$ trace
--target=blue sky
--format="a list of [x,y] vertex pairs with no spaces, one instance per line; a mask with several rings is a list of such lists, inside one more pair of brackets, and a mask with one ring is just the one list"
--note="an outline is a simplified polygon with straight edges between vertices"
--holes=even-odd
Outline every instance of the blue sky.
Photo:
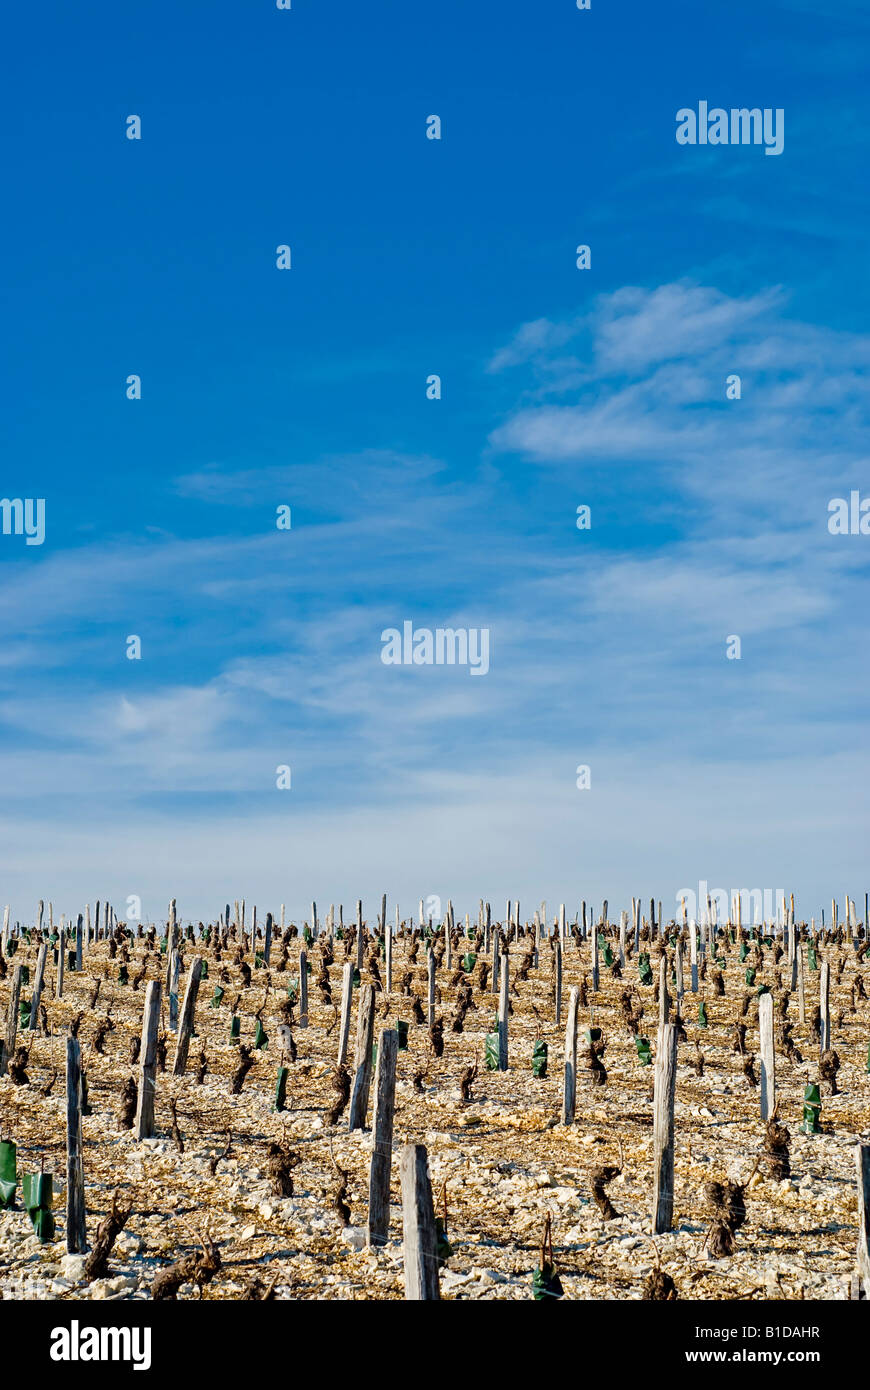
[[[522,903],[661,897],[695,883],[791,890],[805,915],[867,887],[867,538],[827,534],[828,499],[869,490],[865,8],[856,2],[710,5],[506,0],[352,3],[153,0],[146,6],[40,4],[9,18],[5,112],[3,496],[46,498],[45,545],[0,535],[0,900],[26,916],[39,895],[70,913],[86,899],[140,895],[149,918],[173,895],[185,915],[208,916],[234,897],[290,912],[388,893],[407,912],[430,893],[474,912],[479,896]],[[380,632],[403,624],[490,628],[491,671],[382,665]],[[783,108],[786,148],[677,146],[675,113],[698,104]],[[742,400],[725,401],[725,378],[741,375]],[[292,246],[293,270],[276,270],[276,246]],[[725,660],[727,635],[742,636],[742,660]],[[128,114],[142,117],[142,141],[124,138]],[[280,503],[292,506],[292,531],[274,529]],[[128,634],[142,637],[142,661],[125,659]],[[142,376],[142,400],[125,399],[128,374]],[[576,270],[577,244],[592,246],[592,269]],[[426,400],[428,374],[442,376],[443,399]],[[292,766],[292,790],[275,788],[277,765]],[[592,530],[575,529],[580,503],[592,506]],[[431,113],[442,117],[442,140],[424,137]],[[591,790],[574,786],[579,763],[591,766]]]

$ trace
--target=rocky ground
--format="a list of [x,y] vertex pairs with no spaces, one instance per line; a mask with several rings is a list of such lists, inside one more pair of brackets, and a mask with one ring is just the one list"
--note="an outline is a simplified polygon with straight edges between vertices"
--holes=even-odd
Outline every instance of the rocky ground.
[[[234,942],[218,962],[208,949],[187,1076],[157,1075],[156,1137],[137,1144],[116,1119],[122,1085],[138,1068],[130,1065],[131,1045],[141,1030],[145,980],[166,976],[159,945],[136,939],[130,949],[129,979],[147,969],[137,988],[118,983],[119,960],[102,940],[88,949],[82,974],[67,974],[61,1001],[55,998],[54,967],[48,969],[41,1031],[18,1036],[29,1049],[26,1084],[0,1078],[0,1134],[18,1144],[18,1172],[53,1171],[57,1235],[64,1236],[65,1036],[76,1015],[92,1112],[83,1122],[88,1237],[91,1241],[116,1192],[133,1211],[110,1256],[108,1277],[86,1282],[83,1256],[67,1255],[63,1238],[41,1245],[22,1206],[0,1213],[0,1290],[5,1298],[148,1299],[155,1275],[210,1236],[220,1250],[221,1268],[202,1291],[185,1282],[178,1297],[382,1299],[403,1297],[397,1148],[408,1141],[427,1145],[436,1198],[445,1182],[451,1255],[441,1271],[442,1298],[530,1299],[544,1219],[551,1214],[555,1257],[567,1299],[640,1299],[654,1265],[671,1275],[680,1299],[839,1299],[848,1298],[857,1238],[854,1145],[870,1137],[870,1002],[855,996],[854,980],[867,972],[849,940],[823,948],[831,965],[833,1045],[839,1055],[838,1096],[823,1082],[822,1134],[800,1133],[804,1085],[819,1078],[818,1043],[812,1032],[820,973],[806,970],[806,1024],[799,1024],[796,994],[787,1012],[801,1061],[777,1053],[780,1117],[789,1130],[792,1175],[775,1181],[762,1163],[746,1190],[747,1217],[731,1257],[711,1259],[704,1249],[711,1213],[703,1191],[710,1179],[748,1178],[764,1138],[758,1095],[733,1047],[735,1021],[748,994],[746,1048],[758,1061],[757,984],[769,984],[778,1006],[789,971],[767,948],[751,992],[735,944],[726,941],[725,997],[713,997],[712,970],[681,1006],[688,1041],[680,1043],[676,1095],[675,1228],[651,1239],[653,1069],[640,1061],[619,997],[629,988],[645,1008],[639,1030],[656,1043],[655,987],[640,985],[633,952],[618,980],[602,963],[599,989],[581,1010],[581,1031],[592,1024],[604,1030],[606,1085],[593,1085],[581,1051],[576,1124],[559,1125],[565,1017],[570,986],[591,980],[590,944],[565,943],[562,1025],[555,1024],[551,948],[543,941],[538,964],[511,994],[510,1066],[506,1074],[485,1070],[483,1041],[493,1022],[495,996],[479,988],[477,967],[466,977],[474,996],[461,1033],[450,1031],[456,1000],[455,968],[437,970],[445,1055],[433,1057],[426,1025],[414,1024],[410,997],[379,993],[375,1030],[409,1020],[409,1049],[399,1053],[390,1244],[376,1253],[364,1248],[371,1135],[347,1132],[347,1115],[330,1127],[344,943],[338,940],[329,973],[333,1006],[315,985],[321,952],[314,943],[308,1028],[291,1023],[297,1049],[283,1114],[273,1110],[280,1003],[298,970],[299,936],[287,942],[287,967],[255,968],[246,988]],[[258,1011],[269,1037],[237,1096],[229,1093],[239,1054],[230,1041],[230,1007],[238,994],[242,1042],[251,1045]],[[297,1156],[293,1197],[275,1197],[267,1168],[267,1144],[286,1141]],[[425,950],[407,967],[408,935],[394,944],[394,986],[410,968],[413,990],[426,1002]],[[591,1174],[605,1164],[621,1170],[606,1188],[618,1215],[606,1221],[592,1198]],[[34,979],[36,942],[21,945],[0,983],[0,1016],[5,1017],[13,965],[25,961]],[[549,1075],[534,1077],[530,1058],[537,1037],[549,1042]],[[350,1225],[334,1209],[339,1168],[346,1172]],[[480,1068],[468,1103],[460,1097],[459,1074],[476,1060]],[[208,1007],[221,970],[228,973],[222,1005]],[[509,948],[514,977],[528,946],[522,939]],[[699,1028],[697,1001],[706,999],[710,1026]],[[99,1052],[94,1042],[107,1015],[112,1023]],[[173,1139],[170,1099],[175,1098],[180,1139]],[[702,1076],[689,1064],[700,1047],[705,1058]],[[197,1084],[199,1050],[208,1058],[205,1079]],[[185,963],[202,948],[185,942]],[[163,1016],[171,1063],[174,1041]]]

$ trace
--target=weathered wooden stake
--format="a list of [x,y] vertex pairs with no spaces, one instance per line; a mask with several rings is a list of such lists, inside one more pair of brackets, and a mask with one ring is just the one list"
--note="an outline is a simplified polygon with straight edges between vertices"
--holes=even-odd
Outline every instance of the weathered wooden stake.
[[669,1019],[670,1001],[668,989],[668,963],[667,956],[663,955],[660,960],[659,979],[659,1028],[667,1024]]
[[799,1020],[802,1025],[805,1023],[806,1014],[805,1001],[805,974],[804,951],[803,943],[799,942],[797,946],[797,980],[798,994]]
[[139,1078],[137,1108],[134,1127],[134,1138],[139,1141],[152,1136],[154,1125],[154,1110],[156,1083],[156,1048],[160,1018],[161,984],[160,980],[152,980],[148,985],[146,994],[141,1037]]
[[698,930],[696,921],[692,920],[690,927],[690,958],[691,980],[691,989],[693,993],[698,993],[698,963],[697,959],[698,939]]
[[500,983],[498,1017],[499,1053],[499,1071],[508,1071],[508,1058],[509,1048],[508,1037],[509,1029],[508,1025],[509,1013],[509,957],[507,953],[502,953],[500,968]]
[[825,959],[821,964],[820,981],[820,1011],[821,1019],[820,1042],[820,1053],[824,1052],[830,1048],[831,1044],[830,980],[830,963]]
[[411,1301],[440,1301],[438,1271],[436,1230],[431,1186],[428,1171],[428,1157],[425,1145],[407,1145],[402,1148],[400,1167],[403,1213],[403,1252],[405,1299]]
[[80,1042],[72,1037],[67,1037],[66,1044],[67,1203],[66,1210],[66,1247],[68,1253],[84,1253],[87,1249],[83,1162],[82,1121],[82,1087]]
[[83,943],[83,915],[79,912],[77,919],[75,945],[76,967],[76,972],[81,972],[83,967],[82,959]]
[[170,949],[170,958],[168,968],[169,1027],[172,1031],[176,1031],[178,1027],[179,989],[181,959],[177,947],[173,945]]
[[172,1069],[172,1074],[176,1076],[184,1075],[187,1063],[190,1043],[193,1031],[196,1004],[202,971],[203,957],[197,956],[192,960],[187,979]]
[[56,986],[56,999],[61,999],[63,995],[64,976],[66,951],[66,935],[65,920],[63,915],[61,915],[58,940],[58,962]]
[[773,996],[768,992],[759,997],[759,1021],[761,1066],[760,1089],[761,1119],[766,1122],[773,1116],[776,1101]]
[[857,1144],[856,1149],[856,1157],[858,1200],[858,1232],[857,1255],[858,1274],[864,1286],[865,1297],[870,1300],[870,1144]]
[[560,935],[555,938],[554,947],[555,996],[555,1020],[557,1027],[561,1022],[562,988],[562,936]]
[[308,971],[307,952],[304,948],[300,950],[299,965],[299,1015],[298,1028],[307,1028],[309,1023],[308,984]]
[[577,1037],[579,998],[579,988],[575,986],[570,991],[565,1039],[564,1078],[562,1116],[562,1124],[571,1125],[574,1120],[576,1100],[577,1050]]
[[674,1109],[677,1055],[677,1036],[675,1024],[666,1023],[659,1029],[655,1065],[654,1096],[654,1160],[653,1235],[671,1230],[673,1216],[674,1190]]
[[350,1029],[354,966],[351,961],[347,961],[343,967],[338,1058],[338,1065],[341,1066],[346,1061]]
[[350,1106],[348,1131],[365,1128],[371,1081],[375,999],[374,988],[371,984],[361,985],[358,1010],[355,1069]]
[[[391,924],[386,924],[385,935],[385,969],[384,988],[385,992],[388,996],[392,991],[393,945],[393,930]],[[396,932],[399,928],[398,904],[396,910]]]
[[19,964],[13,968],[10,994],[7,1009],[5,1045],[0,1048],[0,1075],[4,1075],[15,1050],[17,1031],[18,1026],[23,967]]
[[43,986],[48,946],[48,942],[43,942],[39,949],[32,996],[29,1031],[36,1032],[38,1027],[38,1014]]
[[367,1243],[371,1246],[385,1245],[389,1236],[390,1182],[398,1041],[398,1032],[393,1029],[385,1029],[380,1032],[378,1044],[373,1125],[372,1156],[370,1169]]
[[263,957],[264,967],[268,968],[270,964],[271,947],[273,930],[273,916],[271,912],[267,912],[265,926],[265,931]]
[[430,1029],[435,1021],[435,1000],[436,966],[434,954],[431,948],[427,953],[427,975],[428,997],[428,1025]]

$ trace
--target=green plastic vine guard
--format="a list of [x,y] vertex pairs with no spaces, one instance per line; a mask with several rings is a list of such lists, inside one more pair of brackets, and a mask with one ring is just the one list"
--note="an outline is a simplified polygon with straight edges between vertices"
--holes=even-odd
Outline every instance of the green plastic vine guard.
[[537,1039],[534,1044],[532,1058],[532,1072],[535,1077],[541,1079],[547,1077],[548,1061],[548,1044],[543,1039]]
[[7,942],[7,955],[11,958],[16,952],[18,948],[18,938],[10,937]]
[[355,988],[360,986],[361,982],[361,974],[359,969],[355,967],[353,971],[352,980],[352,987]]
[[303,929],[303,936],[307,946],[311,944],[312,938],[312,933],[310,928],[307,924]]
[[287,991],[287,996],[294,1005],[298,1002],[299,985],[299,981],[298,977],[294,977],[288,982]]
[[707,1006],[705,1001],[700,1001],[698,1005],[698,1024],[700,1028],[708,1028],[708,1023]]
[[236,1045],[239,1043],[240,1035],[240,1018],[234,1015],[231,1019],[230,1041],[231,1045]]
[[76,951],[72,949],[67,951],[67,971],[73,973],[76,971]]
[[14,1206],[15,1194],[17,1186],[17,1147],[12,1140],[0,1141],[0,1210],[8,1210]]
[[398,1037],[397,1046],[397,1050],[408,1050],[408,1039],[409,1025],[407,1021],[403,1020],[397,1020],[397,1025],[396,1029]]
[[201,965],[200,980],[204,979],[208,977],[208,962],[203,959]]
[[641,952],[638,957],[638,970],[640,983],[644,985],[652,985],[653,981],[653,975],[650,963],[649,953]]
[[485,1063],[488,1070],[497,1070],[499,1065],[499,1035],[497,1031],[485,1034]]
[[23,1030],[29,1028],[31,1017],[31,1000],[23,999],[19,1001],[19,1025]]
[[649,1038],[639,1035],[635,1035],[634,1040],[638,1057],[643,1065],[652,1065],[652,1060],[650,1042]]
[[274,1103],[272,1109],[278,1112],[284,1111],[286,1104],[286,1091],[289,1074],[289,1068],[284,1066],[280,1066],[277,1071]]
[[818,971],[818,961],[816,949],[812,946],[808,946],[808,954],[809,968],[814,971]]
[[740,944],[739,960],[740,958],[741,963],[744,962],[749,954],[749,946],[745,941]]
[[160,946],[161,954],[165,956],[167,949],[167,940],[166,936],[161,937]]
[[564,1297],[564,1289],[553,1265],[545,1264],[543,1268],[535,1269],[533,1277],[533,1297],[535,1301],[544,1301],[551,1298],[557,1299]]
[[603,947],[603,955],[602,953],[603,962],[606,968],[610,968],[614,962],[614,953],[609,943],[605,943]]
[[756,974],[756,969],[753,967],[747,967],[745,974],[745,980],[747,985],[751,986],[755,984]]
[[30,971],[29,966],[22,964],[20,977],[22,986],[27,986],[30,982]]
[[52,1211],[53,1191],[53,1178],[51,1173],[41,1173],[22,1176],[22,1199],[36,1234],[42,1242],[49,1242],[55,1234],[55,1224]]
[[714,961],[718,968],[722,970],[725,970],[727,966],[727,959],[723,956],[715,956]]
[[87,1074],[83,1068],[80,1074],[81,1078],[81,1112],[83,1116],[90,1116],[93,1112],[88,1097],[88,1083]]
[[255,968],[263,968],[265,963],[264,951],[257,951],[255,954]]
[[118,974],[118,983],[121,985],[128,985],[128,969],[127,965],[122,963],[119,967]]
[[462,967],[465,973],[471,973],[475,967],[477,958],[476,954],[471,952],[466,952],[461,959]]
[[224,989],[220,985],[216,985],[214,988],[212,999],[210,1003],[210,1008],[216,1008],[220,1005],[225,993]]
[[804,1096],[802,1133],[811,1134],[821,1133],[820,1119],[821,1105],[820,1088],[818,1083],[809,1083],[805,1089]]
[[344,928],[340,927],[336,929],[335,935],[338,940],[344,940]]
[[254,1041],[255,1050],[261,1048],[268,1044],[268,1037],[260,1019],[257,1019]]

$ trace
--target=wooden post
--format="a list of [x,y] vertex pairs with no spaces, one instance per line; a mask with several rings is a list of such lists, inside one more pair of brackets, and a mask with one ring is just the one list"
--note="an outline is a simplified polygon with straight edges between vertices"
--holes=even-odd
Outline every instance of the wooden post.
[[44,976],[48,946],[48,942],[43,942],[40,947],[35,974],[34,985],[32,996],[29,1031],[36,1032],[38,1027],[38,1014],[43,986]]
[[369,1246],[381,1246],[387,1243],[389,1232],[390,1182],[398,1038],[398,1032],[393,1029],[385,1029],[380,1032],[378,1044],[373,1125],[372,1155],[370,1168],[367,1242]]
[[566,908],[564,903],[561,903],[559,910],[559,926],[558,933],[560,941],[564,942],[566,935],[567,928],[566,925]]
[[343,967],[338,1060],[338,1065],[341,1066],[346,1060],[349,1037],[353,986],[353,965],[352,961],[347,961]]
[[0,1048],[0,1075],[4,1075],[15,1050],[19,1013],[23,968],[19,963],[13,969],[10,993],[7,1009],[5,1047]]
[[146,994],[141,1037],[138,1097],[133,1136],[138,1142],[153,1135],[156,1080],[156,1048],[160,1016],[161,994],[161,982],[153,979],[148,985]]
[[698,932],[697,923],[693,920],[690,925],[690,957],[691,979],[691,989],[693,993],[698,993],[698,964],[697,960]]
[[500,984],[498,1018],[499,1052],[499,1071],[508,1071],[508,1031],[509,1003],[509,956],[505,953],[501,957],[500,972]]
[[311,928],[312,940],[316,939],[318,933],[317,930],[317,913],[316,902],[312,900],[311,907],[311,921],[310,926]]
[[579,988],[575,986],[570,991],[565,1039],[564,1080],[563,1094],[562,1123],[566,1125],[572,1124],[574,1120],[576,1100],[577,1052],[577,1035],[579,1000]]
[[66,1247],[68,1253],[84,1253],[87,1249],[83,1163],[82,1122],[82,1092],[80,1044],[77,1039],[67,1036],[66,1045],[67,1202],[66,1211]]
[[265,926],[265,931],[263,957],[264,967],[268,968],[270,964],[271,946],[273,930],[273,916],[271,912],[267,912]]
[[[385,922],[385,971],[384,988],[385,994],[389,995],[392,991],[393,949],[393,930],[391,924]],[[398,910],[398,904],[396,910],[396,932],[399,928]]]
[[195,956],[191,962],[184,996],[172,1070],[173,1076],[181,1076],[185,1074],[194,1021],[196,1004],[201,977],[203,960],[201,956]]
[[562,982],[562,935],[555,937],[554,948],[555,994],[555,1022],[558,1027],[561,1022]]
[[56,999],[61,999],[63,994],[66,948],[66,935],[65,920],[62,913],[60,921],[58,940],[58,962],[56,988]]
[[592,930],[592,945],[591,962],[592,984],[593,992],[597,992],[599,988],[599,958],[598,929],[593,921]]
[[670,1000],[668,990],[668,962],[666,954],[660,958],[659,983],[659,1028],[667,1024],[669,1020]]
[[822,961],[820,976],[820,1011],[821,1019],[820,1042],[820,1053],[829,1049],[831,1045],[830,981],[830,965],[827,959]]
[[865,1295],[870,1300],[870,1144],[857,1144],[856,1149],[856,1157],[858,1200],[858,1228],[857,1261],[859,1278],[863,1282]]
[[759,997],[759,1019],[761,1066],[760,1090],[761,1118],[766,1122],[773,1116],[776,1098],[773,1002],[773,996],[768,992]]
[[363,930],[363,923],[362,900],[357,900],[357,927],[356,950],[356,963],[357,969],[361,971],[363,965],[364,953]]
[[682,940],[678,938],[675,950],[675,967],[677,1008],[680,1008],[684,994],[683,948]]
[[440,1301],[438,1276],[437,1245],[433,1200],[428,1172],[427,1151],[425,1145],[407,1145],[402,1148],[400,1167],[403,1214],[403,1252],[405,1299],[409,1301]]
[[428,998],[428,1025],[430,1029],[435,1021],[435,994],[436,972],[435,958],[433,952],[430,948],[427,954]]
[[494,994],[498,992],[499,971],[500,953],[500,932],[497,926],[492,936],[492,967],[490,981],[490,992]]
[[374,1027],[374,1009],[375,1005],[374,988],[371,984],[361,985],[358,1012],[355,1064],[355,1073],[350,1104],[349,1131],[365,1128],[372,1071],[372,1058]]
[[76,952],[76,971],[81,973],[83,966],[82,956],[83,946],[83,916],[80,912],[77,917],[75,954]]
[[307,1028],[309,1023],[308,986],[308,971],[307,952],[304,948],[300,950],[299,965],[299,1015],[298,1028]]
[[173,945],[170,949],[170,956],[168,972],[169,1024],[171,1031],[176,1031],[178,1027],[178,1000],[181,959],[177,947]]
[[672,1227],[674,1195],[674,1109],[677,1055],[677,1037],[675,1025],[668,1023],[659,1028],[655,1065],[654,1098],[654,1164],[653,1235],[669,1231]]
[[619,938],[619,960],[620,968],[624,970],[625,964],[626,933],[628,912],[623,911],[620,915]]
[[0,943],[0,948],[4,957],[6,956],[9,933],[9,926],[10,908],[7,904],[4,909],[4,913],[2,935],[2,943]]

